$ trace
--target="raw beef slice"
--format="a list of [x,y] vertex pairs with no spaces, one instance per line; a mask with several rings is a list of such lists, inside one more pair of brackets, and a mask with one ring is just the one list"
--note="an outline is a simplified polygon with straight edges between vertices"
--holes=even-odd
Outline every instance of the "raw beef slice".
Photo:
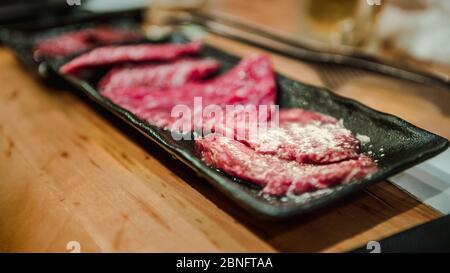
[[348,129],[344,127],[339,123],[332,124],[328,123],[325,124],[316,122],[304,123],[282,122],[278,128],[271,128],[267,130],[260,131],[255,135],[250,135],[245,139],[237,139],[253,149],[258,153],[265,154],[275,155],[281,159],[288,160],[293,160],[300,163],[321,164],[326,164],[341,161],[347,159],[353,159],[358,157],[359,142]]
[[211,132],[230,137],[247,145],[259,153],[273,155],[286,160],[294,160],[300,163],[326,164],[358,157],[359,142],[352,133],[334,118],[323,114],[300,109],[283,109],[277,112],[270,108],[266,109],[260,109],[254,108],[253,113],[243,111],[227,112],[232,117],[218,117],[203,121],[204,132]]
[[263,192],[270,195],[282,196],[289,192],[297,194],[330,187],[337,184],[346,183],[354,179],[362,179],[375,172],[377,168],[373,161],[369,158],[363,155],[359,156],[358,158],[328,165],[320,165],[300,164],[294,161],[286,161],[271,155],[264,155],[233,139],[213,134],[203,138],[195,139],[196,149],[203,161],[207,164],[234,176],[254,183],[263,187]]
[[[114,89],[114,92],[108,92],[103,95],[122,107],[153,124],[169,129],[173,123],[178,119],[175,118],[169,118],[173,107],[177,105],[185,105],[191,108],[191,112],[194,116],[194,97],[202,98],[202,103],[203,107],[213,104],[223,108],[229,105],[273,105],[275,101],[276,90],[274,76],[269,58],[264,55],[254,55],[244,59],[236,66],[226,73],[212,80],[202,83],[188,83],[182,86],[170,88],[163,90],[153,87],[133,87]],[[196,124],[196,128],[201,128],[202,124]],[[186,119],[193,121],[192,116]]]
[[192,42],[187,44],[141,44],[117,46],[107,46],[96,48],[75,58],[61,67],[59,72],[66,74],[71,73],[75,73],[81,69],[92,67],[102,66],[127,62],[163,61],[170,61],[182,56],[191,55],[197,53],[202,49],[202,42]]
[[97,27],[95,28],[90,28],[74,31],[67,32],[58,36],[40,41],[36,46],[34,52],[34,58],[38,60],[45,56],[55,57],[68,55],[73,53],[82,51],[94,46],[120,42],[136,40],[142,37],[136,33],[124,30],[107,27]]
[[181,86],[187,83],[196,81],[206,77],[217,71],[220,66],[216,60],[209,58],[204,59],[185,59],[173,62],[174,63],[155,65],[142,65],[130,67],[125,67],[112,69],[109,73],[104,76],[100,82],[98,87],[101,92],[109,92],[115,89],[125,89],[131,87],[146,86],[164,89]]
[[[253,112],[246,108],[246,109],[234,111],[227,113],[228,117],[217,117],[208,121],[204,126],[209,126],[209,123],[214,123],[214,128],[213,132],[219,134],[228,136],[245,143],[250,143],[251,137],[258,136],[255,132],[247,132],[248,127],[252,127],[257,129],[257,133],[272,133],[275,138],[276,134],[272,131],[267,131],[267,129],[276,128],[280,126],[286,126],[292,123],[317,123],[324,124],[328,123],[332,124],[336,124],[338,121],[333,117],[315,112],[305,110],[296,108],[278,110],[275,104],[271,107],[265,108],[258,107],[260,108],[254,107]],[[254,121],[246,117],[248,116],[252,116]],[[265,122],[266,123],[261,126],[261,122]],[[233,134],[226,134],[229,132],[234,132]],[[252,124],[255,120],[257,124]],[[250,133],[255,133],[255,134],[250,135]]]

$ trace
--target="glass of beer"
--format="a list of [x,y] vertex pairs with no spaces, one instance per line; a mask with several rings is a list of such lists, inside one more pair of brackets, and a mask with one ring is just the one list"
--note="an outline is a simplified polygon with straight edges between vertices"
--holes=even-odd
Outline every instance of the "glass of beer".
[[381,9],[382,0],[299,0],[300,6],[300,10],[298,24],[298,31],[299,35],[332,45],[338,45],[361,46],[365,44],[371,36],[374,24],[375,24],[376,16]]

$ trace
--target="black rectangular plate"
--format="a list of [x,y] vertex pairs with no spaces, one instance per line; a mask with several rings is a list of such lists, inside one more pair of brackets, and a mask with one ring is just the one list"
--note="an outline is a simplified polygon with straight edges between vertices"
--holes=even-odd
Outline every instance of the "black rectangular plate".
[[[94,75],[84,79],[67,75],[62,75],[57,72],[60,66],[73,57],[69,57],[61,60],[48,60],[49,67],[58,75],[71,83],[98,105],[119,117],[183,162],[218,189],[241,206],[260,216],[268,218],[283,218],[308,212],[323,206],[391,176],[438,154],[448,148],[448,140],[419,128],[394,116],[376,111],[353,100],[339,96],[326,89],[303,84],[276,73],[277,91],[277,101],[281,108],[289,108],[296,107],[321,112],[343,120],[345,127],[349,128],[353,133],[365,135],[370,137],[370,143],[361,147],[364,153],[372,152],[372,157],[378,161],[380,170],[369,178],[329,189],[301,195],[297,198],[269,198],[260,194],[259,188],[245,181],[230,176],[206,165],[196,156],[193,141],[174,141],[169,132],[151,125],[100,95],[96,88],[99,77],[107,71],[103,70],[95,71]],[[239,58],[207,45],[200,55],[211,57],[220,61],[222,65],[222,72],[228,70],[239,62]],[[183,35],[175,34],[171,38],[171,42],[187,42]]]

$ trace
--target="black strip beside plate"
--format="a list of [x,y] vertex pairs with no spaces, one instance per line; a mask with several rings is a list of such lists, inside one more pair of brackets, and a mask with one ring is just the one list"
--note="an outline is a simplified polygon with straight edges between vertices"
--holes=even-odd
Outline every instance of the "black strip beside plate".
[[381,240],[379,242],[375,242],[378,246],[374,248],[373,246],[364,246],[350,252],[359,253],[370,253],[374,251],[381,253],[450,253],[450,233],[448,232],[450,229],[450,215],[447,215],[440,218],[412,228]]
[[[49,66],[60,76],[71,83],[96,103],[122,119],[190,167],[219,190],[243,207],[261,216],[271,218],[281,218],[301,214],[323,206],[404,170],[425,160],[443,151],[449,146],[446,139],[426,131],[391,115],[379,112],[350,99],[339,96],[326,89],[303,84],[279,74],[276,75],[277,87],[277,98],[280,108],[303,108],[327,114],[343,120],[345,126],[354,133],[370,137],[370,143],[363,145],[362,151],[371,155],[378,162],[380,170],[369,178],[324,190],[300,195],[295,198],[269,198],[260,194],[258,188],[247,182],[230,176],[205,165],[196,155],[194,149],[194,141],[175,141],[168,132],[151,125],[100,95],[96,88],[99,77],[107,71],[103,69],[94,72],[95,76],[83,79],[67,75],[62,75],[57,72],[60,66],[71,58],[67,58],[60,60],[48,61]],[[200,55],[217,59],[222,65],[222,73],[239,63],[239,58],[207,45]],[[171,38],[171,42],[188,42],[182,35],[174,34]]]

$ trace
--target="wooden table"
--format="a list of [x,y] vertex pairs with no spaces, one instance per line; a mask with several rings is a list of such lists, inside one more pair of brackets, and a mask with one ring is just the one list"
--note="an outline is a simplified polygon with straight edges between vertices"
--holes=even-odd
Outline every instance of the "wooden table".
[[[22,68],[8,49],[0,48],[0,171],[0,251],[47,251],[68,252],[66,246],[69,241],[79,241],[82,252],[139,251],[157,252],[162,251],[214,252],[223,251],[293,252],[314,251],[347,251],[373,240],[377,240],[439,217],[438,212],[416,200],[388,182],[382,182],[327,208],[286,221],[270,222],[256,219],[235,205],[192,171],[154,144],[111,115],[91,106],[87,100],[69,91],[55,89],[44,85]],[[419,126],[450,138],[450,91],[420,88],[413,84],[376,76],[359,79],[343,86],[335,92],[357,99],[377,109],[395,114]],[[279,72],[307,83],[323,85],[317,72],[307,64],[272,54],[273,63]],[[223,38],[210,35],[207,42],[242,56],[261,51]]]

